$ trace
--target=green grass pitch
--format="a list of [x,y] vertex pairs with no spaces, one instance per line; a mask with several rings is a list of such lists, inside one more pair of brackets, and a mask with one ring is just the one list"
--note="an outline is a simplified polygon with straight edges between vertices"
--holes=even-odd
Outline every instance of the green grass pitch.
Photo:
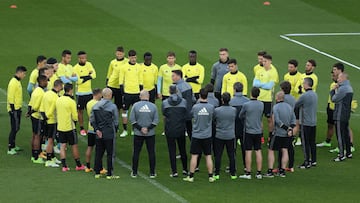
[[[326,116],[325,111],[330,80],[330,67],[337,61],[280,38],[280,34],[295,33],[360,32],[358,9],[360,2],[356,0],[272,0],[270,6],[264,6],[262,0],[229,0],[219,1],[213,0],[183,1],[109,0],[48,1],[42,0],[1,0],[0,7],[0,88],[6,90],[8,81],[17,65],[24,65],[29,68],[28,75],[35,66],[35,56],[42,54],[59,58],[62,49],[70,49],[75,53],[80,50],[88,51],[88,59],[93,63],[98,75],[92,87],[103,87],[109,61],[114,57],[115,46],[122,45],[128,50],[132,48],[138,50],[139,62],[144,51],[152,51],[156,65],[164,64],[166,52],[173,49],[177,55],[177,61],[181,66],[187,62],[187,52],[191,49],[198,50],[199,60],[206,68],[206,76],[205,83],[209,82],[211,65],[218,59],[218,48],[223,47],[229,48],[230,56],[238,60],[240,70],[246,74],[250,83],[253,77],[252,67],[256,62],[256,52],[264,49],[273,55],[273,62],[278,69],[281,79],[287,68],[287,62],[291,57],[300,61],[299,70],[303,71],[306,60],[310,58],[316,59],[318,66],[315,71],[319,78],[318,94],[319,104],[317,142],[324,141],[326,128]],[[269,180],[252,181],[240,180],[232,181],[225,173],[221,173],[221,179],[213,184],[208,183],[203,161],[193,184],[184,183],[181,178],[173,179],[169,178],[170,166],[165,138],[160,135],[162,131],[162,122],[157,129],[156,145],[158,177],[153,181],[140,177],[134,180],[129,176],[130,170],[126,166],[131,165],[132,140],[130,135],[124,139],[117,138],[117,161],[114,172],[122,177],[118,181],[94,180],[93,175],[72,171],[66,174],[57,169],[50,169],[30,163],[30,142],[31,130],[30,121],[23,118],[16,144],[26,149],[17,156],[6,155],[9,126],[9,119],[6,110],[6,96],[0,92],[0,121],[1,125],[0,148],[0,202],[108,202],[112,201],[127,202],[174,202],[179,201],[200,202],[356,202],[360,196],[358,169],[360,165],[358,150],[354,154],[354,158],[341,163],[335,163],[331,161],[335,154],[330,154],[327,148],[318,148],[318,166],[309,170],[297,170],[283,179],[277,178]],[[324,36],[320,37],[299,37],[293,38],[359,66],[360,36]],[[345,66],[355,91],[355,99],[359,100],[360,74],[359,70]],[[355,146],[359,151],[360,113],[355,113],[351,119],[351,126],[354,132]],[[146,152],[143,148],[139,171],[148,176],[148,162]],[[83,162],[86,147],[85,138],[81,138],[80,146]],[[301,148],[296,147],[296,164],[300,164],[302,160]],[[241,173],[240,155],[237,156],[238,173]],[[68,153],[68,162],[72,169],[75,165]],[[266,149],[264,145],[264,172],[266,168]],[[23,82],[24,92],[28,81],[28,76]],[[11,4],[17,4],[17,9],[10,9]],[[226,157],[223,158],[223,167],[227,162]],[[77,61],[74,53],[72,64]],[[26,103],[29,99],[25,92]],[[337,145],[334,139],[331,144]]]

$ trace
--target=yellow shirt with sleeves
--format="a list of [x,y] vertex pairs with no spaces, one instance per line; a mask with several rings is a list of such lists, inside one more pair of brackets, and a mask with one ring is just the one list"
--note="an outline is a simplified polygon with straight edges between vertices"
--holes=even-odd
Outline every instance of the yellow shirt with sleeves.
[[259,64],[258,64],[253,67],[254,75],[255,77],[256,75],[256,73],[260,70],[264,68],[264,67]]
[[[90,118],[90,117],[92,110],[93,106],[99,101],[97,100],[93,99],[89,101],[86,106],[87,112],[88,117]],[[88,131],[94,133],[94,129],[91,124],[89,119],[88,129]]]
[[[96,78],[96,72],[91,62],[86,62],[85,65],[76,64],[74,67],[74,71],[78,77],[77,84],[77,89],[76,94],[79,95],[80,95],[84,93],[92,93],[92,88],[91,83],[92,85],[92,80]],[[83,82],[84,80],[80,77],[84,77],[82,76],[90,76],[93,78],[84,82]]]
[[141,65],[142,70],[141,70],[143,74],[143,82],[144,90],[150,91],[154,89],[157,83],[158,71],[158,67],[154,64],[152,62],[150,66],[148,66],[143,63]]
[[297,72],[294,74],[286,73],[284,76],[284,81],[288,81],[291,85],[291,89],[290,94],[296,99],[298,99],[300,96],[299,92],[298,94],[298,89],[296,89],[296,83],[297,85],[298,81],[300,81],[302,76],[300,75],[303,75],[299,72]]
[[[330,95],[330,93],[328,99],[329,108],[332,110],[336,109],[335,108],[335,104],[336,103],[332,102]],[[333,88],[338,84],[336,82],[332,82],[330,85],[330,91],[334,89]]]
[[172,77],[172,71],[175,70],[179,70],[183,69],[177,64],[176,64],[172,67],[171,68],[168,64],[164,64],[161,66],[160,67],[158,75],[160,77],[162,77],[161,92],[162,95],[165,96],[170,96],[169,89],[169,87],[173,84]]
[[133,64],[127,63],[127,64],[123,66],[120,70],[119,80],[119,84],[124,86],[124,93],[131,94],[139,94],[140,92],[140,85],[143,85],[143,72],[141,71],[141,67],[139,63]]
[[[264,67],[259,64],[258,64],[256,65],[255,65],[253,69],[254,73],[255,77],[256,75],[256,73],[260,70],[264,69]],[[276,71],[277,73],[277,71],[276,67],[272,64],[271,65],[271,69],[275,69]]]
[[313,82],[313,86],[312,89],[315,93],[317,88],[318,82],[318,78],[315,73],[311,72],[313,73],[308,74],[304,73],[301,76],[301,80],[299,80],[296,86],[296,90],[299,91],[299,85],[300,87],[301,85],[302,89],[303,94],[305,91],[306,90],[302,87],[303,86],[303,82],[305,78],[312,78]]
[[199,83],[188,82],[192,88],[194,94],[195,93],[199,93],[201,88],[201,86],[204,80],[204,68],[201,64],[197,63],[195,65],[191,65],[188,63],[182,67],[183,77],[185,81],[187,79],[185,78],[199,77],[199,78],[195,80]]
[[222,90],[221,94],[222,94],[225,92],[231,93],[230,94],[232,98],[234,95],[234,89],[233,85],[237,82],[238,82],[242,83],[243,87],[243,95],[247,95],[248,87],[247,79],[245,75],[242,72],[238,71],[235,73],[228,72],[228,73],[224,75],[222,85]]
[[58,68],[56,72],[56,73],[59,78],[63,76],[68,77],[72,77],[73,73],[74,73],[73,66],[70,64],[66,64],[66,65],[62,63],[60,63],[58,64]]
[[64,95],[57,99],[56,104],[56,110],[57,126],[57,130],[59,131],[66,132],[76,129],[74,121],[78,121],[78,115],[76,106],[76,102],[69,96],[68,95]]
[[30,99],[29,104],[29,106],[31,106],[33,111],[36,111],[30,115],[33,116],[31,117],[38,119],[42,119],[40,112],[40,108],[45,91],[43,88],[39,87],[37,87],[33,92]]
[[29,79],[29,83],[31,83],[35,85],[36,83],[37,85],[37,79],[39,75],[39,70],[40,69],[36,68],[31,72]]
[[272,102],[272,94],[276,85],[279,81],[277,70],[272,66],[269,70],[263,69],[258,71],[255,77],[255,79],[258,79],[261,83],[265,83],[274,82],[274,84],[273,88],[269,90],[261,88],[260,89],[260,94],[258,98],[259,101],[268,102]]
[[47,90],[52,90],[54,86],[54,82],[58,79],[59,79],[59,78],[55,72],[51,78],[50,76],[50,79],[48,81]]
[[49,90],[45,92],[43,96],[40,108],[40,112],[44,112],[48,120],[47,119],[47,124],[54,124],[57,122],[56,117],[56,102],[59,97],[57,93],[53,90]]
[[110,63],[108,69],[107,75],[108,83],[107,81],[107,86],[114,88],[119,88],[119,80],[120,68],[129,62],[127,58],[125,58],[122,60],[113,59]]
[[15,111],[21,109],[23,101],[22,89],[22,85],[21,84],[20,79],[15,76],[9,81],[7,92],[7,111],[10,112],[11,110],[10,104],[14,104]]

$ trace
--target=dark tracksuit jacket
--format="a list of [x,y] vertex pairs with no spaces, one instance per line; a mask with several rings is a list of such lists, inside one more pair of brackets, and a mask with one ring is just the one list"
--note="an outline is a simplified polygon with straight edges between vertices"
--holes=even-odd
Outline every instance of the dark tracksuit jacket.
[[196,100],[193,94],[191,86],[182,79],[176,83],[176,86],[179,91],[179,94],[186,100],[187,104],[187,120],[191,120],[192,117],[190,113],[193,105],[196,101]]
[[180,137],[181,135],[185,135],[185,123],[187,116],[187,104],[186,100],[182,98],[179,95],[175,94],[171,94],[169,98],[163,101],[162,106],[162,112],[165,117],[165,134],[170,137]]
[[103,99],[94,105],[92,112],[90,116],[90,122],[93,127],[94,127],[94,131],[100,130],[101,131],[103,135],[103,139],[114,139],[116,132],[118,128],[119,119],[118,116],[118,111],[116,105],[112,103],[112,101],[104,99]]
[[215,85],[214,87],[214,91],[220,93],[222,88],[222,81],[225,74],[229,72],[228,67],[227,61],[224,63],[219,60],[215,63],[214,63],[212,67],[211,78],[211,83]]

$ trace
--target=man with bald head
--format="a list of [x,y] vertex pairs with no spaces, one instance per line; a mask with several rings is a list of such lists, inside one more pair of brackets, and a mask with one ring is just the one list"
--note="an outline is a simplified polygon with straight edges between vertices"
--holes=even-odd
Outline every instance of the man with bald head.
[[[330,91],[331,101],[335,103],[335,108],[333,116],[335,123],[336,133],[338,141],[339,152],[339,156],[334,159],[335,162],[343,161],[347,158],[352,158],[351,147],[350,142],[349,123],[351,111],[351,104],[353,96],[353,89],[350,84],[347,73],[340,73],[337,80],[337,85]],[[344,151],[344,150],[346,150],[346,157]]]
[[273,134],[270,140],[268,155],[268,173],[263,177],[270,177],[270,178],[274,177],[273,171],[273,167],[275,159],[274,155],[274,151],[282,151],[281,161],[281,165],[279,171],[280,177],[285,177],[285,168],[289,159],[288,152],[288,148],[293,129],[296,125],[296,120],[294,112],[292,108],[288,103],[284,102],[285,92],[281,91],[276,94],[276,100],[277,104],[273,108],[273,113],[272,115],[274,123],[274,129]]
[[140,152],[142,148],[143,143],[145,142],[148,153],[150,165],[150,178],[156,178],[155,167],[155,128],[159,121],[158,113],[156,105],[149,101],[149,92],[143,89],[140,93],[140,101],[134,104],[131,110],[130,117],[130,121],[133,127],[134,136],[133,141],[133,149],[132,166],[132,170],[131,177],[136,178],[138,173],[138,165]]
[[103,98],[93,106],[92,111],[90,117],[90,122],[93,127],[96,134],[95,167],[94,166],[95,174],[95,178],[101,178],[100,172],[102,169],[102,158],[106,149],[107,155],[107,166],[108,170],[106,179],[117,179],[120,177],[113,175],[113,163],[115,156],[115,139],[118,128],[119,119],[117,106],[111,101],[112,97],[112,90],[109,88],[104,88],[102,91]]

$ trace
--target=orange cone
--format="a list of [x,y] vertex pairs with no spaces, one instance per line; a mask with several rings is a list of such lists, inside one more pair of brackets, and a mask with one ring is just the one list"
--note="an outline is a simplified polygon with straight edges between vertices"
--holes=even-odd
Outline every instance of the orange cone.
[[265,1],[264,3],[263,1],[263,5],[268,6],[271,4],[269,1]]
[[10,8],[15,9],[17,8],[17,5],[11,5]]

